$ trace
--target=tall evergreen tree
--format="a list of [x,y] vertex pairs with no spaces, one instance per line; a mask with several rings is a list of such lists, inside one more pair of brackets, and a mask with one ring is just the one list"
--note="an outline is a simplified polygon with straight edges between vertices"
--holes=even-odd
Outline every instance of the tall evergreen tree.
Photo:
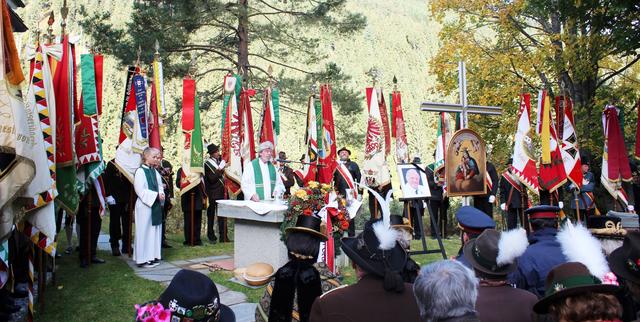
[[[328,81],[334,85],[334,101],[340,115],[353,116],[361,111],[361,97],[345,84],[351,77],[342,73],[337,65],[330,63],[316,71],[307,66],[318,66],[326,57],[319,46],[322,35],[345,36],[363,29],[366,24],[365,16],[345,10],[346,0],[297,1],[293,0],[136,0],[133,4],[133,12],[129,23],[123,28],[116,28],[109,22],[110,12],[91,12],[83,7],[81,10],[85,19],[79,23],[103,52],[118,58],[122,64],[130,64],[136,59],[138,47],[142,49],[141,62],[148,65],[153,59],[154,45],[156,38],[162,46],[161,50],[166,78],[182,77],[187,73],[192,56],[197,58],[198,72],[195,76],[199,78],[216,71],[232,70],[240,74],[258,88],[266,85],[268,64],[282,67],[280,74],[275,75],[284,97],[298,102],[309,93],[309,85],[316,81]],[[202,98],[201,108],[206,109],[221,93],[221,86],[207,89],[200,94]],[[337,125],[343,137],[361,140],[362,136],[355,135],[350,127]],[[302,110],[284,104],[280,107],[285,111],[302,114]]]

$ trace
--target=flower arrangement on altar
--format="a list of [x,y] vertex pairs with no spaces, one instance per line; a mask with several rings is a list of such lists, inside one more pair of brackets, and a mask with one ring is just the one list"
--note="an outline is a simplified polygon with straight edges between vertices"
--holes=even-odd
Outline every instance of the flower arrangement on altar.
[[327,184],[322,184],[315,181],[309,181],[306,186],[298,190],[290,196],[288,203],[289,207],[285,214],[281,227],[282,241],[285,237],[285,229],[289,227],[295,227],[298,216],[309,216],[316,215],[321,216],[321,210],[326,207],[326,216],[328,221],[330,218],[332,237],[338,241],[349,227],[349,215],[346,208],[346,200],[338,196],[335,193],[332,186]]
[[135,322],[170,322],[171,316],[171,312],[169,309],[165,309],[161,303],[157,302],[151,302],[144,304],[140,305],[136,304],[135,308],[137,311],[136,318]]

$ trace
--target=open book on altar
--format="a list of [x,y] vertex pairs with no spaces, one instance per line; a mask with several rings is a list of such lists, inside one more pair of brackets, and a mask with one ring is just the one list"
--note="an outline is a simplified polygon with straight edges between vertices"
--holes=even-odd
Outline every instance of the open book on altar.
[[287,210],[288,206],[280,202],[272,201],[265,201],[257,202],[249,200],[217,200],[217,203],[235,207],[245,207],[250,209],[254,212],[259,215],[264,215],[272,211],[282,211]]

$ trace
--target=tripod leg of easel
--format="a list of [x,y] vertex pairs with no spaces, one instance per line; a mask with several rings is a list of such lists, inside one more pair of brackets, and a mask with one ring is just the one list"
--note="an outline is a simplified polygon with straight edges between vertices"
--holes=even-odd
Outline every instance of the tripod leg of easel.
[[[441,252],[443,259],[447,259],[446,251],[445,250],[440,233],[438,225],[437,220],[435,220],[431,206],[431,202],[427,201],[426,203],[429,214],[431,225],[433,225],[436,236]],[[423,233],[423,239],[422,237],[423,245],[426,251],[426,243],[425,238]],[[419,220],[420,224],[421,227],[422,225],[422,220]]]

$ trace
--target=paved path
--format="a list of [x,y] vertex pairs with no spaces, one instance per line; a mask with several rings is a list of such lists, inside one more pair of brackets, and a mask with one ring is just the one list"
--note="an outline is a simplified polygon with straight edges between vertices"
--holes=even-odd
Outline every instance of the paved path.
[[[172,278],[180,269],[187,268],[191,269],[198,264],[214,261],[231,259],[233,257],[226,255],[215,256],[168,262],[162,262],[159,266],[152,268],[139,268],[132,259],[127,256],[120,256],[133,270],[139,276],[146,279],[163,283],[164,285],[168,285]],[[246,295],[240,292],[234,291],[220,284],[216,284],[220,297],[221,303],[230,307],[235,313],[237,322],[254,322],[254,314],[257,304],[255,303],[248,303]],[[108,234],[101,233],[98,240],[98,249],[107,251],[111,251]],[[208,275],[210,272],[208,268],[196,269],[195,270]]]

